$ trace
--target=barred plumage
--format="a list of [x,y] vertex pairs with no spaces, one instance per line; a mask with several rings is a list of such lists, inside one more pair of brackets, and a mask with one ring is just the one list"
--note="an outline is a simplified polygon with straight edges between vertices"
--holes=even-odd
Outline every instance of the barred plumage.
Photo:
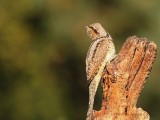
[[109,62],[114,58],[115,54],[115,48],[111,37],[104,29],[99,23],[95,23],[86,27],[87,31],[87,32],[89,36],[92,40],[92,42],[88,51],[86,59],[86,66],[87,80],[89,84],[89,107],[87,115],[88,117],[91,113],[93,108],[94,100],[95,95],[98,87],[98,85],[100,81],[104,68],[107,62]]

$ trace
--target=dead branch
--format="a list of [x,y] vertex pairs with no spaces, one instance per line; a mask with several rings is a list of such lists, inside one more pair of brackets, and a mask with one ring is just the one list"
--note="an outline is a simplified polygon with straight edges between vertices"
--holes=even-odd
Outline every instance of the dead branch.
[[151,71],[152,65],[155,60],[156,55],[157,51],[157,48],[155,43],[147,40],[146,38],[139,38],[135,36],[134,36],[127,39],[118,55],[117,56],[111,63],[106,65],[106,69],[104,71],[102,84],[103,88],[103,93],[101,110],[99,111],[95,111],[93,112],[94,118],[94,120],[149,120],[150,118],[149,114],[141,109],[142,108],[136,108],[137,101],[146,81],[146,79]]

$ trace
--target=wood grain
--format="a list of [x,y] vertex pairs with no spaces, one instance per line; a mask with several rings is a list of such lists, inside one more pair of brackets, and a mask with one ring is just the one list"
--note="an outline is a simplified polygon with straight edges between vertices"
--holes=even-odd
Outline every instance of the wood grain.
[[143,88],[145,83],[148,76],[151,71],[152,65],[155,60],[155,59],[157,52],[157,47],[155,43],[151,41],[149,41],[145,38],[139,38],[135,36],[134,36],[127,39],[118,55],[117,56],[111,63],[112,64],[107,64],[102,77],[103,78],[102,82],[103,92],[102,103],[101,110],[93,112],[94,118],[93,120],[149,120],[150,118],[149,114],[141,109],[142,108],[136,108],[137,101]]

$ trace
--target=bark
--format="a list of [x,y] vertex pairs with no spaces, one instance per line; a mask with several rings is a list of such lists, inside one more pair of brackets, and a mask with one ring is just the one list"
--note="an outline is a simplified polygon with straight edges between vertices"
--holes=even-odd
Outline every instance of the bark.
[[102,82],[103,90],[102,104],[101,109],[100,111],[93,111],[93,120],[149,120],[150,118],[149,114],[140,108],[136,108],[137,101],[143,88],[146,81],[146,79],[151,71],[152,65],[155,60],[156,55],[157,51],[157,48],[155,43],[151,41],[149,41],[145,38],[139,38],[135,36],[134,36],[127,39],[118,55],[116,57],[110,64],[107,64],[102,77],[103,78]]

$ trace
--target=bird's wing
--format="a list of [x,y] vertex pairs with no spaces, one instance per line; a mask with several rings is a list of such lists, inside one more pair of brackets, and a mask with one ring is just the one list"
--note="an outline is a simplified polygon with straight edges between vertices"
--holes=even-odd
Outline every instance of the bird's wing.
[[87,78],[88,84],[91,82],[97,73],[101,64],[104,60],[106,56],[108,51],[109,51],[109,45],[108,47],[109,41],[107,38],[101,38],[103,39],[99,39],[92,42],[90,46],[89,50],[87,54],[86,61],[86,68]]

